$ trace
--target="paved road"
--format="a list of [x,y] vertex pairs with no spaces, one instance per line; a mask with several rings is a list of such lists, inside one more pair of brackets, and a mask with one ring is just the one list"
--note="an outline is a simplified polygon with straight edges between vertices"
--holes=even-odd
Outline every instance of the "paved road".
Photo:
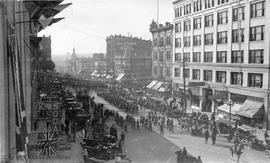
[[[192,155],[197,156],[201,156],[203,161],[203,162],[210,163],[222,163],[235,162],[235,158],[232,158],[228,149],[231,144],[227,142],[224,138],[220,137],[217,138],[217,140],[216,145],[206,144],[204,143],[204,139],[200,137],[196,137],[188,135],[182,134],[174,134],[169,132],[165,130],[164,138],[165,138],[180,148],[186,147],[189,153],[190,152]],[[265,157],[263,152],[254,150],[250,150],[246,148],[240,159],[240,163],[269,163],[270,159],[268,159]],[[97,98],[95,98],[96,102],[104,103],[107,108],[110,109],[114,110],[118,110],[117,108],[111,105],[103,99],[99,97],[94,93],[92,91],[92,97],[93,95]],[[120,111],[119,110],[119,114],[126,115],[124,112]],[[158,134],[158,130],[156,127],[155,130]]]

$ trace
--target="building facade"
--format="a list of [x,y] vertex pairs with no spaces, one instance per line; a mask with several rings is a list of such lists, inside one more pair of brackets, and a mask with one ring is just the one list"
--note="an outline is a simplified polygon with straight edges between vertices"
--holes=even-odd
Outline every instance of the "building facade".
[[151,54],[151,44],[152,44],[150,40],[145,40],[130,36],[130,37],[123,36],[119,35],[115,35],[113,36],[109,36],[106,41],[107,41],[107,72],[112,72],[119,76],[120,73],[124,73],[127,78],[145,79],[151,76],[152,67]]
[[[173,2],[175,14],[174,23],[175,27],[174,34],[173,81],[175,90],[182,89],[184,78],[188,87],[196,98],[191,102],[191,106],[196,105],[201,111],[212,112],[224,105],[231,99],[232,103],[231,108],[237,103],[241,106],[237,114],[246,121],[253,119],[258,112],[257,107],[264,108],[260,118],[266,122],[269,118],[269,48],[270,42],[269,38],[270,32],[270,21],[266,21],[270,18],[270,1],[262,0],[191,0],[178,0]],[[212,97],[223,97],[217,101]],[[249,109],[254,111],[248,111]]]
[[161,24],[158,25],[157,23],[153,21],[150,26],[150,31],[152,34],[152,41],[153,39],[152,46],[152,77],[159,80],[170,81],[171,81],[172,77],[173,57],[172,58],[173,46],[173,26],[171,23],[167,22],[164,26]]
[[90,77],[90,75],[95,69],[94,60],[90,57],[79,57],[77,53],[76,52],[75,48],[73,48],[73,51],[70,59],[68,60],[67,61],[67,72],[70,74],[74,75],[78,75],[83,72],[84,74],[87,73],[88,73]]

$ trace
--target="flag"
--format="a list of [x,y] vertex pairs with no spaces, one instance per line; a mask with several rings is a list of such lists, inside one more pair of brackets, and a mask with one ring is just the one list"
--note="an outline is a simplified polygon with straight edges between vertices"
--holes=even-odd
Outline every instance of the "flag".
[[62,4],[55,7],[47,7],[43,10],[45,11],[42,11],[43,15],[47,18],[52,17],[56,15],[72,4],[73,3],[68,3],[66,4]]
[[42,26],[43,30],[44,29],[49,25],[50,25],[51,21],[52,23],[53,17],[47,18],[43,15],[41,15],[38,21],[39,21],[39,22]]
[[50,131],[44,130],[44,131],[38,134],[38,145],[37,145],[40,151],[40,156],[53,156],[57,154],[57,145],[58,141],[57,136],[55,131]]

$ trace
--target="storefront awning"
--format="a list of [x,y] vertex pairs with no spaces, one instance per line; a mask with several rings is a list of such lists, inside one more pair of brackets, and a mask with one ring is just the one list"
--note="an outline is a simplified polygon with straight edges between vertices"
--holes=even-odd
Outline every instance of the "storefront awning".
[[163,83],[164,82],[159,82],[151,89],[158,90],[160,88]]
[[[238,112],[242,106],[242,104],[238,104],[236,103],[232,105],[231,108],[231,114],[235,115],[237,111]],[[218,107],[218,110],[228,113],[230,113],[230,107],[227,103]]]
[[166,88],[162,87],[161,87],[157,90],[160,92],[165,92],[166,90]]
[[150,89],[156,84],[157,84],[158,81],[154,80],[149,84],[148,83],[147,88]]
[[242,116],[250,118],[252,118],[259,112],[263,105],[263,102],[247,99],[241,107],[239,111],[235,114]]
[[124,77],[125,73],[120,73],[116,79],[118,81],[119,81]]

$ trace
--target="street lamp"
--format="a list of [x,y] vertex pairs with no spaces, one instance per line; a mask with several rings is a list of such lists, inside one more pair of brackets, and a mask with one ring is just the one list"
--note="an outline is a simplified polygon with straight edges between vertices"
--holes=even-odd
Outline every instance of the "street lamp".
[[228,100],[227,104],[229,107],[229,119],[231,122],[231,107],[233,104],[233,102],[230,98],[229,101]]

